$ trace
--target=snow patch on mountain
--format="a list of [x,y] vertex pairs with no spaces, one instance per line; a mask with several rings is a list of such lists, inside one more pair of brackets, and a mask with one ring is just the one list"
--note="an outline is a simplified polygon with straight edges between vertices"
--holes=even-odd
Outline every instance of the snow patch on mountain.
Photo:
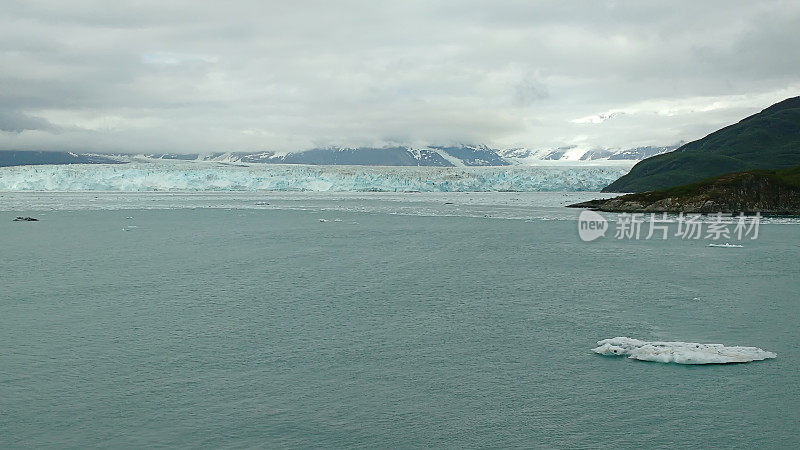
[[649,146],[626,149],[611,149],[571,145],[549,149],[512,148],[499,150],[483,145],[454,145],[448,146],[405,147],[327,147],[294,152],[261,151],[257,152],[225,152],[184,154],[172,153],[130,154],[86,154],[50,152],[0,152],[0,166],[36,164],[93,163],[115,162],[119,163],[169,160],[192,161],[209,161],[232,164],[286,164],[331,165],[454,167],[477,166],[542,165],[549,162],[576,163],[583,161],[638,161],[659,154],[674,150],[677,146]]
[[464,162],[460,159],[455,157],[440,149],[432,149],[432,151],[436,153],[455,167],[461,167],[465,166]]
[[498,151],[499,155],[512,163],[526,165],[535,165],[542,161],[610,161],[614,160],[619,161],[624,160],[637,161],[675,150],[683,143],[665,146],[645,146],[627,149],[611,148],[586,147],[575,145],[559,147],[554,149],[538,149],[534,150],[523,148],[516,148]]

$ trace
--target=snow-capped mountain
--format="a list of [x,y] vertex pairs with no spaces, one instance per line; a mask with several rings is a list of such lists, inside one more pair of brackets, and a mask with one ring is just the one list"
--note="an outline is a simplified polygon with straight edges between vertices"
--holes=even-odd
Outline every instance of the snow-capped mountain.
[[[463,145],[459,146],[399,147],[374,148],[370,147],[348,148],[330,147],[299,152],[279,153],[272,152],[244,153],[239,152],[207,155],[194,155],[196,159],[224,161],[228,162],[327,165],[423,166],[487,166],[528,165],[535,164],[539,161],[552,161],[639,160],[676,149],[680,145],[662,146],[650,146],[625,149],[616,149],[582,148],[575,146],[533,150],[525,148],[520,148],[497,150],[484,145],[473,146]],[[167,158],[179,157],[185,159],[188,155],[162,155]]]
[[498,155],[497,151],[485,146],[433,146],[424,148],[401,147],[374,148],[370,147],[348,148],[333,147],[286,153],[263,152],[255,153],[235,153],[204,155],[196,155],[196,159],[213,160],[226,160],[226,162],[288,164],[330,165],[406,166],[436,166],[440,167],[463,166],[500,166],[509,165],[513,163]]
[[458,145],[449,146],[408,147],[404,146],[388,147],[363,147],[351,148],[329,147],[293,152],[222,152],[202,154],[198,153],[188,154],[166,153],[132,155],[128,154],[82,154],[55,152],[0,152],[0,166],[48,164],[121,163],[159,159],[178,160],[214,161],[223,163],[258,164],[352,165],[373,166],[422,166],[445,167],[482,166],[536,165],[544,161],[586,161],[637,160],[674,150],[679,145],[658,147],[651,146],[628,149],[604,149],[569,146],[552,149],[538,149],[516,148],[500,150],[483,145]]
[[517,164],[534,164],[538,161],[582,161],[605,160],[632,160],[637,161],[674,150],[684,143],[667,146],[646,146],[627,149],[585,148],[573,145],[561,147],[554,149],[544,149],[532,150],[524,148],[517,148],[497,151],[498,155],[507,160]]

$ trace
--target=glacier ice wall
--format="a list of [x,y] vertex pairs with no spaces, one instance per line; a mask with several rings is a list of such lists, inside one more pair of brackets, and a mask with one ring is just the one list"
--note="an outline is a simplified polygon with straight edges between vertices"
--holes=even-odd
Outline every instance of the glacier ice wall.
[[250,191],[417,192],[566,191],[597,191],[629,171],[629,167],[599,166],[536,167],[524,166],[439,168],[426,167],[309,166],[297,165],[236,165],[207,162],[166,161],[115,165],[92,164],[23,166],[0,168],[0,191]]

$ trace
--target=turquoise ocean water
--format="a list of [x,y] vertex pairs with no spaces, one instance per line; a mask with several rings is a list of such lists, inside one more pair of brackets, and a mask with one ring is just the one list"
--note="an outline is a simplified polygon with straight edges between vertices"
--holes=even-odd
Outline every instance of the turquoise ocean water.
[[[800,225],[791,221],[774,221],[761,227],[759,238],[738,249],[708,248],[705,241],[600,239],[589,244],[578,240],[576,212],[559,206],[593,194],[364,194],[339,196],[300,194],[69,194],[5,193],[0,200],[0,447],[174,447],[197,448],[286,447],[707,447],[796,448],[800,443],[800,348],[798,337],[800,305]],[[616,336],[755,346],[778,353],[777,359],[745,364],[703,366],[651,363],[594,355],[590,350],[597,340]],[[11,222],[16,215],[34,215],[40,222]]]

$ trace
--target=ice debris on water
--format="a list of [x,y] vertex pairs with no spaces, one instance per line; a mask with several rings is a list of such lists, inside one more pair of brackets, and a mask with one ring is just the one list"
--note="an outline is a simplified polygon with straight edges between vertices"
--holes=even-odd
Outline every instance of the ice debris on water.
[[689,364],[711,364],[740,363],[768,359],[778,357],[775,353],[754,347],[732,346],[725,346],[721,344],[706,344],[683,342],[651,342],[625,337],[617,337],[596,342],[598,346],[591,351],[602,355],[617,356],[627,356],[632,359],[666,363]]

